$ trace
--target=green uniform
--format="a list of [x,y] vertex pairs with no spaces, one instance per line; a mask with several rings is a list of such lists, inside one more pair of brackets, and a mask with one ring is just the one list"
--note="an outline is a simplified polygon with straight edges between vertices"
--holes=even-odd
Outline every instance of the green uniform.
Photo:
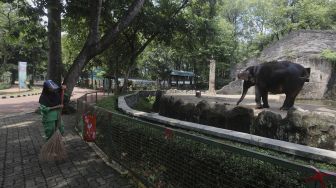
[[[42,117],[42,122],[47,139],[48,140],[53,134],[55,130],[56,123],[57,123],[60,112],[60,109],[50,109],[50,108],[43,105],[40,105],[40,110]],[[63,135],[64,131],[64,126],[63,121],[59,118],[61,122],[61,126],[59,128],[60,131]]]

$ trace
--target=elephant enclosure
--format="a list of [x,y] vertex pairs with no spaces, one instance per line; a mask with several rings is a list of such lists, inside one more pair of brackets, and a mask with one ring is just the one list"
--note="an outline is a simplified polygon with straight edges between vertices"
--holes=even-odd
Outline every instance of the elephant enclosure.
[[297,110],[281,111],[279,109],[283,102],[284,97],[280,95],[269,95],[270,109],[254,109],[255,105],[254,96],[247,96],[241,105],[237,106],[235,104],[240,95],[220,95],[212,96],[202,94],[202,97],[198,98],[191,94],[169,93],[160,98],[159,114],[164,116],[191,122],[247,133],[279,140],[288,141],[294,143],[331,150],[335,151],[336,137],[336,111],[335,106],[323,104],[322,101],[296,101],[295,106]]

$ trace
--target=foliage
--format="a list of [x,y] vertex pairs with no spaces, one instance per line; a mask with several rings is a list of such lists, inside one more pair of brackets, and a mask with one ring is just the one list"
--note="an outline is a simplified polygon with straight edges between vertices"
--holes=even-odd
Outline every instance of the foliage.
[[150,79],[154,80],[159,77],[159,80],[168,80],[169,76],[170,73],[172,69],[172,65],[174,60],[174,56],[176,55],[176,51],[173,49],[163,45],[158,44],[155,48],[153,45],[149,47],[143,55],[142,57],[140,66],[142,66],[141,71],[142,69],[142,77],[146,79]]
[[[199,77],[198,82],[206,83],[208,79],[208,63],[210,59],[216,59],[216,78],[217,84],[224,83],[228,76],[229,70],[232,65],[244,61],[253,56],[257,56],[267,45],[293,31],[303,29],[336,30],[336,1],[326,0],[236,0],[157,0],[155,1],[145,1],[141,10],[128,27],[123,30],[104,52],[92,58],[90,54],[87,59],[93,59],[77,72],[86,77],[91,69],[98,66],[110,77],[141,78],[156,80],[168,80],[169,74],[172,69],[192,71]],[[47,51],[46,30],[41,17],[45,15],[46,0],[32,0],[30,4],[23,0],[14,1],[0,1],[0,73],[10,70],[15,78],[17,72],[17,61],[24,60],[28,62],[28,74],[39,74],[46,71]],[[72,71],[71,67],[87,42],[90,34],[90,25],[92,19],[90,1],[78,0],[63,1],[62,26],[62,55],[64,66],[64,72]],[[127,7],[132,4],[133,0],[125,1],[103,1],[99,23],[98,38],[106,34],[123,18]]]
[[321,54],[322,58],[323,58],[331,62],[336,65],[336,52],[332,50],[328,49],[324,50],[323,50]]
[[118,107],[117,106],[117,101],[118,97],[116,96],[109,96],[111,97],[107,97],[102,99],[98,101],[96,105],[110,111],[116,112]]
[[136,110],[147,112],[148,112],[148,113],[152,111],[153,105],[155,101],[155,96],[150,96],[143,98],[139,98],[139,101],[135,104],[133,108]]
[[0,83],[0,90],[7,89],[11,87],[11,85],[7,83]]
[[32,78],[45,70],[45,63],[47,58],[46,31],[42,24],[36,12],[24,1],[18,1],[10,1],[0,2],[0,70],[0,74],[6,71],[11,71],[14,79],[17,74],[17,65],[18,61],[25,61],[29,63],[27,68],[28,74],[33,75]]

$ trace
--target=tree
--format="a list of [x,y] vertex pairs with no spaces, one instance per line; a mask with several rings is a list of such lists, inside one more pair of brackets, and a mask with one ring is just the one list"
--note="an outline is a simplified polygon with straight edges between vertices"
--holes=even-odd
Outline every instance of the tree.
[[71,94],[76,83],[82,70],[89,61],[97,55],[101,53],[105,50],[115,41],[117,37],[131,22],[140,11],[143,5],[144,0],[135,0],[123,17],[112,27],[105,32],[102,37],[100,37],[99,28],[102,4],[102,0],[98,0],[96,1],[89,1],[90,13],[90,22],[89,33],[86,41],[81,51],[75,59],[68,72],[65,77],[64,82],[68,87],[67,92]]
[[32,77],[31,83],[33,83],[35,75],[39,72],[42,72],[46,58],[47,47],[46,42],[46,29],[41,25],[38,13],[30,8],[30,6],[24,1],[13,1],[8,3],[0,3],[0,67],[0,73],[7,71],[12,71],[12,83],[14,83],[17,75],[17,65],[18,61],[27,61],[28,63],[27,71]]

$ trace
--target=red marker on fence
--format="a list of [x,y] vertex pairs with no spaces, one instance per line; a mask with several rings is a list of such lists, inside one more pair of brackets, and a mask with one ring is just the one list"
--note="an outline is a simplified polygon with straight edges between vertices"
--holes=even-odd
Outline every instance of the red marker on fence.
[[171,129],[165,128],[164,133],[165,139],[168,140],[172,139],[173,135],[173,131]]
[[84,140],[88,142],[92,142],[95,141],[96,137],[96,115],[94,115],[84,114],[83,117],[84,123],[84,127],[83,136]]
[[313,181],[318,181],[320,184],[322,188],[326,188],[326,185],[323,179],[323,177],[329,176],[333,176],[336,177],[336,174],[332,173],[327,173],[319,171],[318,169],[312,166],[311,166],[315,171],[316,173],[312,176],[308,178],[305,179],[306,183]]

